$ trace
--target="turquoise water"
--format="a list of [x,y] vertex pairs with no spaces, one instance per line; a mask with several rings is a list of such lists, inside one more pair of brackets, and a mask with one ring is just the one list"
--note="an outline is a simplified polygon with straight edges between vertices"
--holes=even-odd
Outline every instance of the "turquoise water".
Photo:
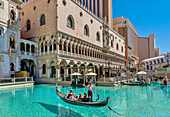
[[[99,117],[112,117],[117,115],[111,111],[106,107],[95,108],[89,107],[84,107],[72,105],[64,102],[56,94],[54,85],[48,85],[35,85],[34,87],[20,88],[4,90],[0,90],[0,116],[5,117]],[[131,117],[170,117],[170,89],[164,88],[159,87],[159,83],[155,83],[150,86],[145,87],[139,86],[128,86],[106,87],[94,87],[95,89],[101,96],[104,99],[109,96],[112,98],[109,102],[110,107],[112,107],[116,111],[122,114],[122,116]],[[77,95],[81,92],[88,91],[84,88],[72,87],[60,87],[59,90],[64,93],[66,93],[72,88]],[[98,95],[94,94],[94,99],[96,99]]]

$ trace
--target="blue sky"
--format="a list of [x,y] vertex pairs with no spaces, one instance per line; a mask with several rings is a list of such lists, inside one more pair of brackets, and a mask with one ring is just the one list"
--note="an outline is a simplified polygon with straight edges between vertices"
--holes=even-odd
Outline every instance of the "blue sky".
[[114,18],[122,16],[125,18],[128,18],[134,26],[138,32],[138,35],[141,36],[149,36],[150,33],[155,33],[156,39],[156,47],[159,48],[160,48],[160,54],[170,52],[170,0],[113,0],[113,18]]

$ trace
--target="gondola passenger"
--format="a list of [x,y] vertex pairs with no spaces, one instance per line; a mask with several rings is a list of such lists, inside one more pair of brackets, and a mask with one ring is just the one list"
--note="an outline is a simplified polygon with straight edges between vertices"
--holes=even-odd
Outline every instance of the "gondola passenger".
[[79,97],[73,99],[76,101],[82,101],[83,98],[82,93],[79,93]]
[[82,100],[84,102],[89,102],[89,98],[88,98],[86,93],[84,93],[84,96]]
[[75,95],[72,91],[72,90],[71,88],[69,93],[68,91],[68,93],[65,97],[65,98],[73,100]]

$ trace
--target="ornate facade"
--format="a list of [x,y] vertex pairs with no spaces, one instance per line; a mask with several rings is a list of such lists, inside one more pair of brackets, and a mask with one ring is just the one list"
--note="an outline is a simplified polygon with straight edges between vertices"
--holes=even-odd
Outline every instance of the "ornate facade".
[[19,11],[21,2],[20,2],[16,0],[8,0],[10,1],[4,0],[0,0],[0,37],[0,77],[10,77],[11,74],[14,74],[15,71],[18,71],[19,67],[18,67],[20,63],[17,61],[19,61],[18,50],[19,49],[18,45],[18,41],[20,38],[20,32],[21,28],[20,24]]
[[[20,12],[21,16],[21,23],[22,29],[21,33],[23,38],[29,40],[37,42],[37,73],[38,77],[50,78],[54,77],[67,79],[70,74],[74,72],[79,72],[83,74],[87,73],[88,69],[98,74],[98,78],[99,77],[107,76],[108,77],[118,72],[120,66],[124,69],[125,57],[125,45],[124,38],[111,28],[110,20],[112,12],[110,11],[111,1],[109,0],[106,2],[110,2],[108,6],[102,2],[98,2],[95,0],[96,6],[91,9],[90,5],[91,1],[85,3],[89,6],[83,4],[83,1],[71,0],[61,0],[57,1],[51,0],[33,0],[28,3],[24,3]],[[35,13],[33,15],[29,13]],[[93,11],[95,7],[95,12]],[[105,5],[105,7],[102,6]]]

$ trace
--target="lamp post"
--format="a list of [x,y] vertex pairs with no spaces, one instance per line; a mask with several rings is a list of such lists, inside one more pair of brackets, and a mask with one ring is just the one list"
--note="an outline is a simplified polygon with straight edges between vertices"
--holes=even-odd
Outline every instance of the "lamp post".
[[133,68],[133,81],[135,81],[135,68]]
[[129,58],[128,62],[129,62],[128,72],[128,76],[130,82],[130,66],[131,62]]
[[151,73],[150,81],[152,81],[152,77],[153,77],[152,73],[153,69],[153,66],[150,67]]
[[108,66],[108,77],[110,77],[110,70],[111,66],[110,66],[112,63],[112,59],[111,61],[109,57],[108,59],[105,60],[105,64]]
[[120,66],[120,84],[122,84],[122,80],[121,71],[121,64]]

